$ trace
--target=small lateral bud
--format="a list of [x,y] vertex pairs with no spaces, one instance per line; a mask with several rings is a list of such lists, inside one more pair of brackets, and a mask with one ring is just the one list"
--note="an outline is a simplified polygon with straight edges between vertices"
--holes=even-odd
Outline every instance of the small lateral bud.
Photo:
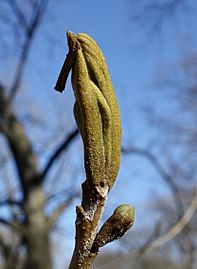
[[113,214],[103,225],[97,235],[92,248],[92,252],[98,252],[98,249],[103,246],[111,242],[120,238],[130,229],[134,222],[134,209],[135,208],[130,205],[126,204],[122,204],[116,208]]

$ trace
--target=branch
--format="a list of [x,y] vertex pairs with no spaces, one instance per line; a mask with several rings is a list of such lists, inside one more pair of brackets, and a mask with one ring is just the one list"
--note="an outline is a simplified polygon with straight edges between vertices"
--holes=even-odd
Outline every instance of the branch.
[[9,222],[9,221],[5,219],[0,217],[0,223],[1,223],[6,226],[17,231],[21,233],[24,233],[25,231],[24,227],[18,223],[16,222]]
[[22,202],[20,201],[18,201],[10,199],[7,199],[0,201],[0,206],[10,205],[11,206],[17,206],[21,207],[22,206]]
[[1,223],[9,227],[13,226],[11,224],[11,223],[3,218],[0,217],[0,223]]
[[121,151],[125,154],[136,154],[142,156],[148,160],[152,165],[164,181],[169,187],[171,191],[174,195],[173,196],[174,201],[176,206],[178,217],[184,212],[182,201],[181,199],[179,190],[172,177],[170,174],[168,174],[162,166],[157,157],[146,149],[142,149],[135,147],[126,148],[122,147]]
[[4,134],[7,140],[8,144],[13,156],[16,165],[20,180],[23,190],[23,194],[26,195],[31,183],[35,182],[38,177],[39,177],[37,167],[36,157],[33,151],[32,146],[25,133],[23,127],[17,119],[14,114],[5,96],[4,91],[2,86],[0,86],[0,117],[3,126],[5,130]]
[[193,199],[190,205],[178,223],[171,228],[167,233],[160,237],[155,240],[146,247],[145,251],[148,252],[149,252],[161,247],[161,246],[165,244],[169,241],[173,239],[179,234],[180,234],[185,227],[190,221],[197,209],[197,186],[195,189],[195,194]]
[[44,179],[48,173],[52,166],[56,160],[63,152],[63,151],[67,149],[67,148],[73,140],[74,139],[77,137],[78,133],[79,133],[77,127],[76,129],[71,132],[71,133],[66,136],[64,140],[57,148],[51,156],[48,161],[42,173],[42,178]]
[[27,21],[24,14],[17,3],[16,0],[8,0],[8,3],[16,16],[19,22],[20,26],[26,27],[25,28],[26,32],[27,31],[29,27],[28,26]]
[[[188,1],[182,0],[172,0],[168,1],[144,1],[144,4],[140,4],[139,7],[137,6],[132,10],[135,10],[135,14],[133,15],[133,19],[141,24],[143,25],[141,26],[149,27],[149,31],[148,34],[150,35],[155,33],[159,33],[162,29],[164,22],[175,16],[179,8],[184,5],[184,11],[186,11],[189,5]],[[136,12],[137,9],[137,14]],[[148,21],[149,23],[146,22]]]
[[10,91],[10,95],[8,101],[11,102],[14,98],[18,89],[20,86],[23,74],[24,69],[28,58],[32,42],[35,35],[37,29],[44,14],[47,4],[49,0],[43,0],[37,8],[33,8],[35,13],[32,20],[29,25],[26,32],[26,37],[22,50],[20,58],[18,64],[16,68],[16,74],[12,85]]
[[48,219],[48,229],[50,230],[51,228],[55,223],[59,217],[63,212],[66,208],[68,208],[73,201],[75,199],[79,197],[80,195],[80,193],[78,192],[75,193],[70,195],[66,200],[67,201],[65,201],[57,207]]

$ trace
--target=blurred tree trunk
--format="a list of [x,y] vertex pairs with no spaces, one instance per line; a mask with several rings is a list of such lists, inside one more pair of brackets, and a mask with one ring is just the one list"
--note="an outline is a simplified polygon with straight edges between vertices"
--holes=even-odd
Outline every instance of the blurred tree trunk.
[[28,198],[25,204],[26,217],[26,221],[25,226],[26,226],[25,233],[24,237],[26,242],[28,258],[27,261],[27,268],[30,269],[36,268],[38,269],[47,268],[51,269],[52,267],[51,257],[50,253],[49,234],[46,217],[45,217],[43,209],[45,197],[44,193],[41,186],[34,186],[31,190]]

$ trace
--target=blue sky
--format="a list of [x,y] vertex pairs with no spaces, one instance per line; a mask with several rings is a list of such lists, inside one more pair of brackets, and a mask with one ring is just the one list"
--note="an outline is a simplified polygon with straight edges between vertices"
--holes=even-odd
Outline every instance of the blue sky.
[[[153,81],[160,67],[165,68],[166,63],[173,63],[180,59],[183,49],[189,45],[185,35],[191,34],[182,26],[179,33],[169,25],[165,25],[162,37],[146,36],[146,30],[141,28],[131,19],[132,7],[131,1],[123,0],[93,1],[89,0],[63,1],[51,1],[43,24],[34,41],[24,78],[24,87],[28,89],[27,95],[30,94],[45,118],[54,119],[54,112],[57,105],[56,119],[60,114],[66,115],[65,124],[65,130],[70,129],[74,126],[74,120],[72,114],[72,110],[74,99],[69,81],[66,87],[66,91],[62,94],[56,93],[53,89],[67,50],[66,37],[66,31],[85,32],[95,39],[101,48],[106,59],[120,107],[123,130],[123,137],[122,144],[125,146],[134,144],[143,147],[149,144],[154,133],[152,128],[146,122],[144,115],[141,110],[141,106],[157,103],[161,111],[166,111],[168,103],[158,94],[153,93]],[[112,212],[111,208],[115,208],[119,203],[132,203],[136,208],[136,227],[142,225],[142,216],[147,207],[143,208],[144,201],[151,197],[165,193],[167,189],[149,163],[145,160],[136,156],[123,156],[119,176],[110,196],[106,212]],[[74,235],[74,205],[61,219],[64,225],[64,217],[69,218],[67,231],[70,235],[66,246],[68,258],[71,254]],[[80,139],[72,148],[76,155],[82,149]],[[13,60],[7,63],[5,74],[9,73]],[[195,28],[192,23],[189,32],[193,34]],[[63,130],[59,139],[65,136]],[[73,158],[83,158],[74,156]]]

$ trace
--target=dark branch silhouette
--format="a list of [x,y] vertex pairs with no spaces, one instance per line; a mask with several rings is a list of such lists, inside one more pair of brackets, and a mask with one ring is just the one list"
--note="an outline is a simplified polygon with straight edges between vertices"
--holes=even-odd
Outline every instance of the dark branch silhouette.
[[71,132],[71,133],[66,136],[63,142],[59,145],[55,151],[51,156],[48,161],[42,173],[42,178],[44,179],[51,168],[55,161],[63,152],[63,151],[67,149],[67,148],[73,140],[77,137],[78,133],[79,133],[77,127],[76,129]]
[[20,201],[10,199],[7,199],[0,201],[0,206],[4,206],[8,205],[13,206],[17,206],[21,207],[22,206],[22,202]]

